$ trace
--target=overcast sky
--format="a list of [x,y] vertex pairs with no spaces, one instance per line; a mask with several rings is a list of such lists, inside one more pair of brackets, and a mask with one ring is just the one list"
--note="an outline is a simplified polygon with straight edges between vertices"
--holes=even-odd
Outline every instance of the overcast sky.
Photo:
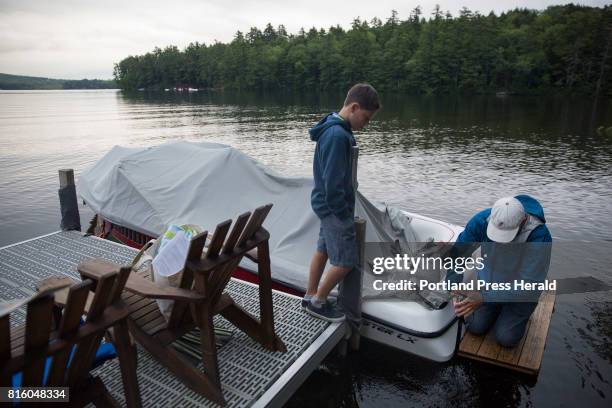
[[[398,11],[400,19],[405,19],[416,5],[420,5],[424,16],[428,16],[435,4],[439,3],[444,11],[448,10],[455,15],[462,6],[486,14],[492,10],[497,13],[517,7],[543,9],[550,5],[570,3],[565,1],[533,0],[431,0],[410,1],[402,0],[354,0],[341,2],[332,0],[259,0],[255,1],[235,0],[225,1],[191,0],[0,0],[0,73],[71,79],[92,78],[111,78],[113,65],[125,57],[150,51],[156,46],[176,45],[182,49],[191,42],[230,42],[238,29],[246,33],[252,25],[263,29],[268,22],[276,26],[283,23],[290,33],[295,33],[302,27],[327,27],[337,24],[347,28],[355,17],[370,20],[375,16],[385,21],[393,9]],[[579,4],[603,7],[607,0],[585,0]]]

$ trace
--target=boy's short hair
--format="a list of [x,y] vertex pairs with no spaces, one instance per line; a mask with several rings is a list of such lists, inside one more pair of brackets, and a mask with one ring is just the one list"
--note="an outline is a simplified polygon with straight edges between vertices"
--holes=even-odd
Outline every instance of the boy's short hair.
[[367,83],[358,83],[351,87],[347,94],[346,98],[344,102],[344,107],[354,102],[358,103],[361,108],[370,111],[376,111],[380,109],[380,103],[378,94],[374,87]]

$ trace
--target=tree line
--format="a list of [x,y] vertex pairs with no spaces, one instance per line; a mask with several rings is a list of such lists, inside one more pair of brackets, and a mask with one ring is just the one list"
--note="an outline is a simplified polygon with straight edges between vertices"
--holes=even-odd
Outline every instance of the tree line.
[[23,76],[6,74],[0,73],[0,89],[5,90],[49,90],[72,89],[116,89],[118,86],[116,82],[112,80],[87,79],[77,80],[51,79],[51,78]]
[[237,32],[230,43],[191,43],[183,51],[174,46],[158,48],[143,55],[130,56],[114,65],[114,78],[123,90],[157,90],[179,86],[210,89],[261,90],[342,90],[359,81],[368,81],[379,89],[412,93],[478,93],[501,92],[533,93],[556,92],[611,95],[612,6],[598,7],[571,5],[549,7],[545,10],[516,9],[502,13],[484,15],[464,7],[457,17],[442,11],[438,5],[428,16],[418,7],[412,10],[407,18],[402,20],[395,10],[384,22],[377,18],[367,21],[356,18],[347,31],[338,25],[325,29],[300,30],[297,34],[289,34],[283,25],[274,28],[270,23],[262,30],[253,26],[248,33]]

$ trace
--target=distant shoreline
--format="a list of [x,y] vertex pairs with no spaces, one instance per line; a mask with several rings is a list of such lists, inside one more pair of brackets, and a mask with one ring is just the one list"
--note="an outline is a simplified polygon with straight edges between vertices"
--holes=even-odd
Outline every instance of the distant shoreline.
[[26,91],[123,91],[119,88],[42,88],[20,89],[14,89],[0,88],[0,93]]
[[76,80],[56,79],[41,77],[23,76],[0,73],[0,90],[67,90],[114,89],[119,89],[118,85],[114,80],[86,79]]

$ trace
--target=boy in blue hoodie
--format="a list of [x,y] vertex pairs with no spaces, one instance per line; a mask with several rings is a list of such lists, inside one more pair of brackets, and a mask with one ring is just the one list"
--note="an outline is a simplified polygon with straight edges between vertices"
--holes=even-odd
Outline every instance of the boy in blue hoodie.
[[[484,289],[477,291],[457,293],[468,297],[454,303],[456,315],[460,317],[466,317],[467,330],[475,334],[485,334],[492,326],[494,336],[502,346],[511,347],[519,343],[524,334],[527,323],[536,306],[540,291],[516,289],[514,285],[516,281],[532,284],[542,283],[546,278],[550,262],[552,237],[547,227],[543,208],[537,200],[527,194],[499,199],[492,208],[483,210],[472,217],[451,250],[451,257],[468,256],[480,245],[484,267],[478,271],[477,279],[482,282],[499,285],[511,285],[502,290]],[[461,282],[462,276],[450,270],[446,279],[451,282]]]
[[[327,301],[327,297],[331,291],[358,262],[358,257],[354,223],[355,189],[352,179],[352,147],[357,145],[352,132],[364,128],[379,109],[380,104],[377,92],[371,85],[363,83],[354,85],[348,92],[342,108],[339,113],[330,113],[309,131],[311,139],[316,142],[313,164],[314,186],[311,196],[311,205],[313,210],[320,219],[321,224],[317,249],[311,261],[307,291],[301,306],[312,315],[331,322],[341,321],[346,317]],[[323,282],[319,284],[328,259],[332,266],[327,273]]]

